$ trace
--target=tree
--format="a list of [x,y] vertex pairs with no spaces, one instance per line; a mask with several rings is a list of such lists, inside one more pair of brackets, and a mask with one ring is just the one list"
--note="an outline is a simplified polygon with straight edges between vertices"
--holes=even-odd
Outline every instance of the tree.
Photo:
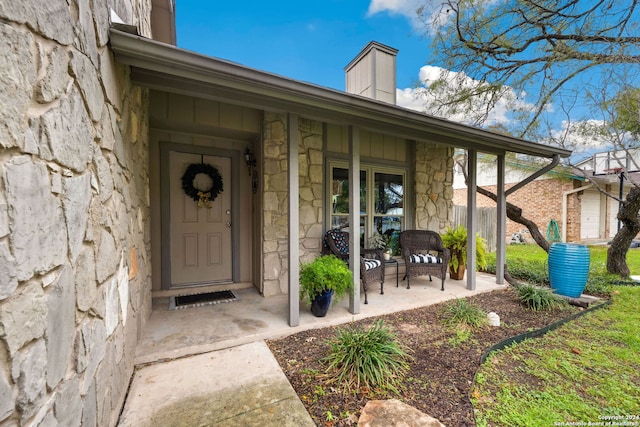
[[[518,120],[514,120],[509,132],[529,139],[540,140],[539,128],[545,119],[545,113],[552,110],[565,113],[570,129],[572,110],[590,108],[592,112],[613,104],[614,118],[603,126],[613,128],[612,141],[623,133],[640,134],[639,101],[638,91],[628,90],[638,82],[637,73],[640,60],[640,49],[638,0],[596,0],[592,1],[564,0],[445,0],[439,13],[433,14],[432,24],[438,28],[433,37],[435,60],[446,68],[439,78],[431,80],[428,90],[434,100],[429,109],[447,113],[473,105],[472,99],[480,99],[486,108],[474,109],[474,124],[486,124],[492,110],[506,98],[510,103]],[[613,240],[607,263],[608,271],[625,276],[629,274],[625,258],[630,242],[639,231],[640,191],[634,188],[622,206],[620,218],[624,225]],[[591,104],[592,91],[599,93],[604,98]],[[624,75],[618,86],[612,84],[612,75]],[[630,144],[619,144],[612,147],[630,149]],[[551,140],[551,131],[543,140]],[[564,140],[561,136],[556,142],[563,144]],[[545,242],[537,242],[544,248]],[[447,90],[455,86],[454,92]]]
[[631,133],[636,139],[640,137],[640,89],[636,88],[632,88],[620,93],[614,98],[612,102],[615,114],[614,123],[613,123],[615,127]]
[[509,89],[516,94],[527,93],[529,97],[535,92],[532,111],[519,111],[529,116],[518,134],[525,137],[534,129],[539,119],[556,97],[571,99],[571,84],[609,75],[613,67],[637,66],[640,61],[640,39],[637,35],[640,16],[637,0],[597,0],[593,1],[563,0],[508,0],[497,2],[490,0],[445,0],[440,13],[435,15],[434,22],[438,27],[432,52],[436,52],[436,60],[450,70],[462,71],[476,83],[472,86],[466,85],[459,90],[456,97],[442,100],[444,104],[465,104],[471,96],[480,96],[487,102],[496,104]]
[[640,231],[640,219],[638,213],[640,210],[640,187],[634,186],[630,191],[626,199],[622,202],[618,217],[622,224],[620,231],[614,237],[608,250],[607,263],[607,271],[615,274],[619,274],[625,277],[629,277],[630,271],[626,263],[626,253],[632,241]]

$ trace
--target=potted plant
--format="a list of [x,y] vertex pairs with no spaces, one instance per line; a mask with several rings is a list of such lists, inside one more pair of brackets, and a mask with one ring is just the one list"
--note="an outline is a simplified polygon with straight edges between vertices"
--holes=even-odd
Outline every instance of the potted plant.
[[311,310],[314,315],[318,317],[324,317],[329,309],[332,299],[334,303],[338,301],[346,295],[353,288],[353,278],[351,272],[345,262],[332,255],[327,255],[316,258],[314,261],[302,265],[300,272],[300,293],[301,299],[307,299],[311,305]]
[[392,250],[389,245],[391,239],[391,235],[383,234],[377,233],[379,232],[375,232],[369,239],[369,246],[373,249],[378,249],[383,251],[383,256],[386,261],[390,260],[392,254]]
[[[443,245],[449,249],[451,254],[449,264],[450,278],[457,280],[462,280],[464,276],[465,268],[467,260],[467,229],[461,225],[455,228],[448,227],[445,233],[441,234]],[[487,264],[487,250],[485,240],[476,233],[476,268],[486,268]]]

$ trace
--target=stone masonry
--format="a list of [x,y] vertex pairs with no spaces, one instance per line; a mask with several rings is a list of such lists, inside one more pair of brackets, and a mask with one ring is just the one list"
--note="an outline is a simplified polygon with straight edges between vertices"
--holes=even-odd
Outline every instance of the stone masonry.
[[139,33],[150,37],[150,0],[38,1],[0,1],[0,196],[0,425],[114,426],[133,370],[133,358],[138,334],[151,310],[149,238],[147,91],[130,86],[126,68],[116,65],[108,46],[110,8],[124,21],[137,26]]
[[417,229],[428,230],[442,232],[451,225],[453,204],[453,148],[429,144],[422,142],[416,142],[415,161],[415,173],[416,213],[415,221]]
[[[288,264],[287,169],[287,140],[286,115],[266,112],[264,119],[263,147],[264,165],[263,221],[264,257],[264,296],[288,293]],[[323,226],[323,170],[324,166],[323,147],[323,126],[321,122],[300,118],[299,123],[300,140],[299,145],[300,262],[310,261],[321,253]],[[451,224],[453,201],[453,149],[424,143],[416,143],[415,165],[416,213],[416,228],[443,231]]]
[[[266,112],[264,120],[264,173],[263,213],[264,231],[264,296],[288,293],[288,185],[287,140],[286,115]],[[299,172],[300,258],[301,262],[310,261],[321,252],[323,191],[323,146],[322,123],[300,118],[299,123],[300,140],[299,145]]]

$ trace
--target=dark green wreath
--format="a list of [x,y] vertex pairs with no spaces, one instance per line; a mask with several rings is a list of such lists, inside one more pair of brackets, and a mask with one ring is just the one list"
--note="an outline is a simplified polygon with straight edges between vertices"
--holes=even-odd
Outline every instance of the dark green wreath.
[[[209,164],[190,164],[187,168],[181,179],[183,192],[195,201],[199,202],[199,206],[203,204],[208,205],[208,201],[213,201],[223,190],[223,181],[222,177],[217,169]],[[199,189],[193,186],[193,182],[196,176],[202,173],[208,175],[212,182],[211,188],[207,189]]]

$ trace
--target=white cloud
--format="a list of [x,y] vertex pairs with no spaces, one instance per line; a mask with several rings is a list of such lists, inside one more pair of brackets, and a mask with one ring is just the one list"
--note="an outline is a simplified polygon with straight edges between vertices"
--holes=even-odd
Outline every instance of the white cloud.
[[420,4],[420,0],[372,0],[369,5],[368,14],[371,15],[381,12],[388,12],[392,14],[399,14],[411,17],[416,14],[416,11]]
[[564,120],[559,129],[551,131],[551,139],[557,143],[559,143],[563,146],[574,150],[574,155],[579,155],[583,153],[589,153],[611,147],[613,144],[613,139],[617,137],[625,138],[625,135],[612,135],[609,130],[608,125],[604,120],[588,120],[571,122]]
[[511,121],[509,113],[518,110],[530,110],[533,106],[523,101],[524,93],[517,97],[514,91],[509,88],[504,88],[502,95],[492,108],[487,112],[488,99],[486,95],[478,95],[470,97],[462,104],[446,105],[446,101],[453,91],[463,89],[471,90],[478,86],[479,82],[472,79],[462,72],[454,72],[438,67],[426,65],[419,70],[419,79],[421,83],[420,87],[397,89],[397,104],[404,107],[445,118],[454,121],[473,125],[481,123],[486,126],[499,124],[508,125]]
[[442,10],[439,2],[426,2],[423,0],[371,0],[367,14],[370,16],[379,13],[388,13],[391,15],[402,15],[407,17],[411,22],[414,29],[423,31],[432,32],[445,23],[447,16],[446,10]]

